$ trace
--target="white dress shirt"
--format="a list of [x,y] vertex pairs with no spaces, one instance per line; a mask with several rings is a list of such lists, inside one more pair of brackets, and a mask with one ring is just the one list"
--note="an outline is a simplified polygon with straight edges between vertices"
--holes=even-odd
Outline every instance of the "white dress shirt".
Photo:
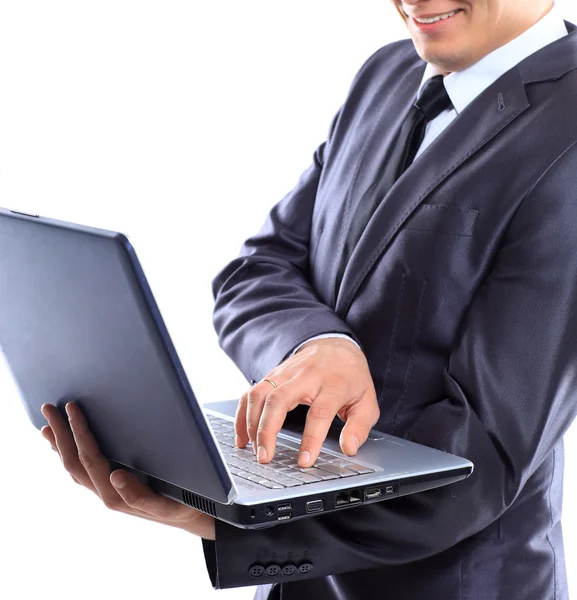
[[[530,28],[516,38],[492,52],[465,70],[451,73],[443,78],[444,84],[454,108],[445,110],[437,117],[428,123],[423,141],[416,154],[415,160],[450,123],[480,94],[500,77],[520,62],[532,54],[568,34],[564,21],[556,5],[539,21]],[[425,83],[439,72],[431,65],[427,63],[417,95],[419,95]]]
[[[414,160],[427,148],[464,109],[473,100],[501,76],[530,55],[568,34],[564,21],[556,5],[534,25],[516,38],[487,55],[473,65],[462,71],[451,73],[444,77],[444,84],[453,106],[441,113],[427,124],[424,138]],[[420,93],[427,80],[440,73],[431,65],[427,63],[416,98]],[[343,337],[358,345],[349,335],[338,333],[327,333],[312,337],[295,348],[293,353],[308,341],[330,337]]]

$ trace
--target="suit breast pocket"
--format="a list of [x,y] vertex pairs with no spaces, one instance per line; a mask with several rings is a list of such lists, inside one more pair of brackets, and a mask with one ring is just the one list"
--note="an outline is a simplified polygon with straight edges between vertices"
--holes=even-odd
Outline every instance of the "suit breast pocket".
[[421,204],[412,214],[407,220],[401,230],[409,230],[431,232],[441,234],[463,236],[472,236],[478,214],[478,210],[432,204]]

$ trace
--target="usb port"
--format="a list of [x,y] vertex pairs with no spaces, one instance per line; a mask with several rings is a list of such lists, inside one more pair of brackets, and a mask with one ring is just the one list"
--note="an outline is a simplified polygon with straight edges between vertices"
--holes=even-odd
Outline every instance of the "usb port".
[[285,520],[289,520],[292,516],[292,513],[287,513],[280,515],[277,520],[281,521]]
[[317,500],[315,500],[307,502],[306,505],[306,512],[308,513],[319,512],[323,511],[324,507],[324,501],[321,499]]
[[365,491],[365,500],[372,500],[378,498],[382,496],[382,489],[380,488],[367,488]]
[[288,502],[286,503],[279,504],[277,509],[278,513],[284,512],[292,510],[292,503]]

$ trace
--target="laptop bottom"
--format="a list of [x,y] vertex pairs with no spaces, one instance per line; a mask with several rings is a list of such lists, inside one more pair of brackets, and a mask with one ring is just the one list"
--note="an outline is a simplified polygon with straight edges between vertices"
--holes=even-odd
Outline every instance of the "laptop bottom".
[[469,469],[465,468],[445,473],[434,473],[411,477],[406,477],[376,484],[364,484],[360,482],[352,489],[334,490],[322,492],[316,491],[303,495],[305,488],[300,488],[299,495],[285,500],[276,500],[261,498],[262,494],[242,494],[238,496],[232,504],[222,504],[160,479],[114,461],[110,461],[113,469],[123,469],[132,472],[144,483],[156,492],[237,527],[248,529],[256,529],[269,527],[279,524],[320,514],[342,510],[395,498],[427,490],[463,480],[469,475]]

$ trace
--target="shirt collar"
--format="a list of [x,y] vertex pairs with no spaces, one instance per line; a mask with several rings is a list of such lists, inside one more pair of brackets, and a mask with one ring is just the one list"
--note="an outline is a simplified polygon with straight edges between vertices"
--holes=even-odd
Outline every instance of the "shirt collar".
[[[516,38],[487,55],[473,65],[462,71],[451,73],[444,77],[444,83],[448,94],[455,109],[458,114],[482,92],[502,75],[527,57],[544,47],[568,34],[564,21],[555,4],[552,9],[534,25]],[[432,77],[440,73],[431,64],[427,63],[418,92],[417,97],[425,83]]]

